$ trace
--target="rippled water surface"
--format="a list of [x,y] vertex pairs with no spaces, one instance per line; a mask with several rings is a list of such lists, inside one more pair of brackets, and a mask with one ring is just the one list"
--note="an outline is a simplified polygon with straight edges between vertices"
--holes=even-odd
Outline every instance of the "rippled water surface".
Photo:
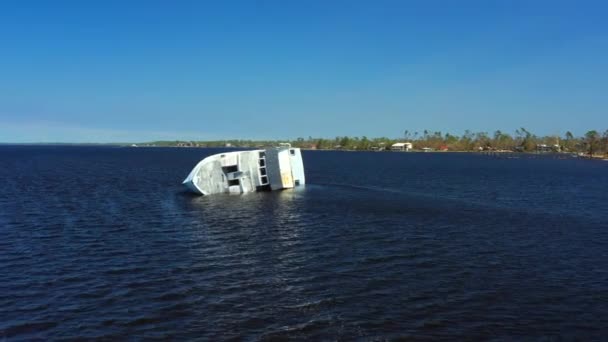
[[513,159],[467,154],[384,153],[307,151],[303,154],[308,184],[302,188],[277,192],[199,197],[186,194],[180,183],[199,159],[221,150],[99,147],[0,146],[0,339],[124,338],[225,339],[390,339],[402,337],[427,338],[515,338],[524,337],[605,338],[608,334],[608,162],[523,155]]

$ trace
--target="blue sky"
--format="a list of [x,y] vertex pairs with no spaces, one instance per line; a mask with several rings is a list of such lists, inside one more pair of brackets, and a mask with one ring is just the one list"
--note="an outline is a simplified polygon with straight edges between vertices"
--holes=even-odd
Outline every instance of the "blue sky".
[[0,1],[0,142],[93,142],[192,139],[332,137],[343,135],[400,137],[405,129],[418,132],[426,129],[460,134],[466,129],[491,132],[497,129],[510,132],[522,126],[538,134],[563,134],[568,130],[580,136],[590,129],[608,130],[608,1],[448,1],[326,1],[43,1]]

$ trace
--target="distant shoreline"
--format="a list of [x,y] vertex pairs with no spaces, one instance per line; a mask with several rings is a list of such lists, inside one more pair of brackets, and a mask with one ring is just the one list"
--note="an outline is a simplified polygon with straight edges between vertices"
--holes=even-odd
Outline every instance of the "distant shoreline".
[[[525,151],[497,150],[474,151],[464,150],[435,150],[425,151],[418,149],[407,151],[379,150],[338,149],[334,148],[317,149],[304,147],[300,150],[310,151],[350,152],[363,152],[386,153],[409,153],[426,154],[430,153],[434,154],[449,153],[471,153],[491,156],[494,155],[506,155],[510,154],[517,155],[559,155],[570,156],[578,158],[589,159],[608,160],[608,155],[597,155],[590,156],[587,154],[583,154],[572,152],[553,152]],[[0,143],[0,146],[51,146],[92,147],[101,146],[125,148],[161,148],[184,149],[227,149],[231,150],[240,149],[251,149],[264,148],[269,146],[220,146],[216,147],[200,146],[186,146],[166,145],[160,146],[148,144],[126,143]]]

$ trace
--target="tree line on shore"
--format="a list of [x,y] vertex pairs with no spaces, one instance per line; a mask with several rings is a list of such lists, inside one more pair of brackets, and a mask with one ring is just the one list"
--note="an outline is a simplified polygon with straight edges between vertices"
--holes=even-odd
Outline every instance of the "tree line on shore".
[[541,150],[546,151],[583,153],[593,154],[608,154],[608,129],[602,133],[595,130],[589,131],[582,136],[575,136],[569,131],[562,136],[555,135],[539,136],[522,127],[518,129],[512,134],[497,130],[491,134],[484,132],[474,132],[467,130],[461,136],[435,131],[412,132],[405,130],[401,138],[389,138],[385,137],[369,138],[365,136],[360,137],[338,136],[333,139],[309,137],[296,139],[291,141],[261,140],[242,140],[238,139],[210,141],[159,141],[148,144],[159,146],[208,147],[229,147],[256,148],[270,146],[275,146],[280,142],[289,142],[292,146],[301,148],[326,150],[331,149],[354,150],[389,150],[394,143],[401,142],[411,142],[414,150],[427,149],[449,151],[507,151],[532,152]]

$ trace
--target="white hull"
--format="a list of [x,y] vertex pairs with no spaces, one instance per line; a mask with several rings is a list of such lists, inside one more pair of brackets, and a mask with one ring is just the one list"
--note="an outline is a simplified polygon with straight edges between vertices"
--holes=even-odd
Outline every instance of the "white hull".
[[192,192],[203,195],[222,193],[241,193],[266,190],[279,190],[305,184],[304,168],[300,148],[280,147],[260,150],[229,152],[214,155],[207,157],[198,163],[183,182]]

